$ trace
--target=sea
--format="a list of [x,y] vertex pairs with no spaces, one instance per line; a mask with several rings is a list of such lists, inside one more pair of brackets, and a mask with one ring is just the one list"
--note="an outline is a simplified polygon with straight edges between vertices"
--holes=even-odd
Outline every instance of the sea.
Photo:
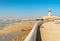
[[7,26],[8,26],[13,23],[20,23],[22,21],[18,20],[12,20],[10,21],[6,21],[0,22],[0,30],[1,30]]

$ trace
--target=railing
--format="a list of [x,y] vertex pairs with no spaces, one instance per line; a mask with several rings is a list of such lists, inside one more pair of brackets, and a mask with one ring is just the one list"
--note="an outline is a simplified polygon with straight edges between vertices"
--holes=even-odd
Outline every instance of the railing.
[[36,41],[36,37],[38,28],[38,26],[41,26],[39,25],[43,23],[41,22],[36,22],[36,23],[31,31],[24,41]]

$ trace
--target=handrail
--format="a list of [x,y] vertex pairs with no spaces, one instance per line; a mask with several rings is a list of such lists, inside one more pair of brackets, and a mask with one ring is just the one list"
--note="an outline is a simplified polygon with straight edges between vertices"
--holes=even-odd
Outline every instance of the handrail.
[[36,38],[38,27],[41,23],[39,22],[41,21],[37,22],[36,23],[33,28],[24,41],[36,41]]

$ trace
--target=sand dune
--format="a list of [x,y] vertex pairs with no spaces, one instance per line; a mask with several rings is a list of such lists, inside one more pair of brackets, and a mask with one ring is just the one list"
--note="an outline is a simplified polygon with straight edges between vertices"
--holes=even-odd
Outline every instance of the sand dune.
[[3,34],[8,33],[15,32],[19,31],[23,29],[31,29],[34,24],[35,23],[23,22],[21,23],[17,23],[16,25],[16,23],[4,28],[3,30],[0,30],[0,33],[5,33]]
[[[2,39],[0,41],[6,41],[7,40],[10,41],[11,39],[14,39],[15,36],[21,37],[17,35],[20,35],[21,33],[23,33],[22,35],[22,37],[26,37],[29,32],[33,27],[34,26],[35,22],[21,22],[21,23],[14,23],[14,24],[12,24],[2,29],[2,30],[0,30],[0,39],[1,37],[6,37],[5,39]],[[22,32],[22,30],[26,30],[24,33]],[[24,35],[26,33],[26,35]],[[28,31],[28,32],[27,31]],[[8,38],[7,38],[8,37]],[[23,39],[22,40],[23,40]]]

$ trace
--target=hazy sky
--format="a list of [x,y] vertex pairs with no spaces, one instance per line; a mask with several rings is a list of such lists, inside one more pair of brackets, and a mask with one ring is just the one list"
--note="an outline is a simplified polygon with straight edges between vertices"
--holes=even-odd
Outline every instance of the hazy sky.
[[60,1],[58,0],[4,0],[2,1],[0,0],[0,16],[3,17],[14,17],[21,16],[22,18],[22,16],[26,17],[30,17],[30,16],[34,17],[43,16],[48,14],[48,9],[51,8],[52,12],[53,15],[60,16]]

